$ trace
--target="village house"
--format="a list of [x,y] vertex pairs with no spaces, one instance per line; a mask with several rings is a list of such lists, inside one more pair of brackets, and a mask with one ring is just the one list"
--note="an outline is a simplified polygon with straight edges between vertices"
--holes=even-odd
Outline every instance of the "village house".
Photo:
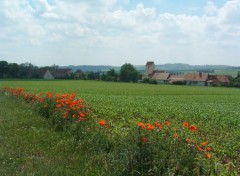
[[171,84],[178,83],[176,82],[180,83],[183,83],[184,85],[185,81],[185,75],[184,74],[180,74],[178,75],[170,75],[168,79],[168,83]]
[[43,77],[45,79],[63,79],[67,78],[71,76],[71,69],[59,69],[52,71],[48,70],[46,71]]
[[225,75],[210,75],[209,78],[209,84],[215,86],[222,85],[226,85],[230,83],[230,82],[227,76]]
[[199,72],[183,74],[175,75],[171,75],[171,74],[164,71],[159,71],[155,70],[155,66],[154,62],[150,61],[151,62],[147,62],[145,66],[145,71],[143,77],[143,78],[157,81],[157,83],[162,83],[177,84],[182,84],[196,86],[205,86],[222,85],[226,85],[230,83],[230,82],[227,76],[223,75],[210,75],[207,73]]
[[154,71],[154,72],[151,78],[152,80],[156,80],[158,84],[159,83],[167,83],[168,81],[168,79],[170,75],[170,73],[163,72],[159,71]]
[[185,75],[186,86],[187,85],[202,86],[208,86],[209,76],[207,73],[198,72],[196,73],[189,73]]
[[155,66],[154,62],[150,61],[152,62],[147,62],[145,66],[145,69],[144,78],[146,78],[157,81],[157,83],[167,83],[168,81],[168,77],[169,79],[170,74],[163,71],[161,71],[155,70]]
[[43,78],[49,80],[54,79],[54,77],[52,73],[48,70],[47,70],[44,75]]

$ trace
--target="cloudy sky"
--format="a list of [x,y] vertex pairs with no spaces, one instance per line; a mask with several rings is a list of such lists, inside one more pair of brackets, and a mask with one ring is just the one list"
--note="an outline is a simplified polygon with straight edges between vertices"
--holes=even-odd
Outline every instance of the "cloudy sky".
[[140,1],[134,0],[0,0],[0,60],[5,60],[10,63],[14,62],[19,63],[30,62],[35,65],[40,66],[56,64],[61,66],[66,65],[112,65],[119,66],[125,63],[131,63],[135,65],[142,65],[149,61],[153,61],[157,64],[174,63],[186,63],[196,65],[215,64],[240,65],[240,0],[214,0],[210,1],[204,0],[144,0]]

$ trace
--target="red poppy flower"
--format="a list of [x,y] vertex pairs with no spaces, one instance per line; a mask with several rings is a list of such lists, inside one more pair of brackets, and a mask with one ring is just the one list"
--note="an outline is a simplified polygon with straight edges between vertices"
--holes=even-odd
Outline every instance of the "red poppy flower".
[[99,124],[102,126],[104,126],[106,124],[104,120],[99,120]]
[[154,126],[150,124],[147,124],[147,125],[146,129],[152,131],[154,128]]
[[165,121],[165,125],[167,126],[171,123],[169,121]]
[[211,154],[206,152],[205,153],[206,158],[209,158],[207,159],[211,158]]
[[155,126],[161,130],[163,129],[161,128],[163,128],[161,124],[157,122],[155,122]]
[[197,145],[196,148],[198,151],[202,151],[202,148],[201,147]]
[[210,147],[206,147],[205,149],[206,151],[210,151],[212,149]]
[[79,113],[79,117],[85,117],[85,114],[81,112]]
[[78,121],[83,121],[85,119],[82,117],[80,117]]
[[205,142],[201,142],[203,143],[200,145],[205,146],[208,144],[208,141],[203,141]]
[[186,128],[189,126],[188,122],[183,122],[182,125],[185,129]]
[[145,137],[141,137],[140,140],[141,143],[146,143],[147,142],[147,138]]
[[146,125],[142,122],[138,122],[138,126],[141,128],[144,128],[145,126]]
[[197,128],[196,126],[192,125],[191,125],[189,129],[190,129],[191,132],[195,132]]
[[63,118],[66,118],[67,117],[67,113],[64,113],[63,116]]

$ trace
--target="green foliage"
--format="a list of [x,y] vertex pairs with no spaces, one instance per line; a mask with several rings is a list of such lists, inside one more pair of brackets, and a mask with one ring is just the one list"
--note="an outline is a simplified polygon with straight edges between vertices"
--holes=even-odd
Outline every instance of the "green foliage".
[[114,82],[118,81],[118,77],[119,77],[118,73],[113,69],[111,69],[105,73],[102,73],[101,78],[101,80],[106,81],[116,81]]
[[8,72],[9,68],[8,62],[6,61],[0,61],[0,78],[4,78]]
[[10,63],[9,66],[9,73],[8,71],[9,77],[14,78],[18,78],[19,76],[20,69],[18,64],[14,63]]
[[127,63],[123,65],[122,64],[120,71],[120,81],[127,82],[137,82],[138,78],[138,73],[137,71],[132,64]]
[[172,85],[186,85],[186,81],[176,81],[172,83],[174,84]]
[[[113,170],[112,175],[116,175],[130,173],[133,175],[141,175],[141,173],[163,173],[185,175],[197,175],[213,173],[212,175],[223,173],[223,175],[234,174],[238,165],[240,156],[237,148],[240,148],[239,137],[240,132],[239,119],[240,111],[235,107],[240,106],[239,101],[240,90],[231,88],[194,87],[182,86],[177,86],[137,84],[113,83],[90,81],[16,81],[3,81],[0,86],[23,87],[28,91],[35,93],[48,91],[55,92],[75,92],[78,97],[84,98],[93,111],[98,117],[107,119],[112,130],[94,126],[98,123],[93,121],[85,124],[75,124],[64,129],[74,135],[75,134],[76,145],[79,145],[79,149],[87,153],[82,155],[87,161],[87,158],[92,159],[84,167],[90,168],[91,163],[99,163],[102,167],[98,171],[94,169],[95,175],[101,172],[107,175]],[[146,133],[150,142],[143,146],[139,145],[139,130],[131,131],[136,128],[137,122],[142,120],[147,122],[162,121],[166,119],[171,120],[173,126],[177,125],[183,120],[190,121],[198,127],[198,134],[199,138],[208,140],[213,150],[213,157],[211,161],[203,159],[196,153],[189,155],[185,152],[189,151],[186,145],[181,143],[179,148],[173,148],[175,140],[164,140],[163,135],[169,133],[158,133],[157,131]],[[162,167],[159,157],[163,159],[168,166]],[[98,150],[94,144],[94,141],[101,146]],[[188,162],[193,163],[189,167]],[[174,153],[167,152],[168,149]],[[163,168],[158,170],[155,168]],[[93,150],[95,154],[91,153]],[[141,171],[140,173],[135,170]]]
[[157,80],[153,79],[152,81],[151,79],[149,83],[152,84],[158,84]]

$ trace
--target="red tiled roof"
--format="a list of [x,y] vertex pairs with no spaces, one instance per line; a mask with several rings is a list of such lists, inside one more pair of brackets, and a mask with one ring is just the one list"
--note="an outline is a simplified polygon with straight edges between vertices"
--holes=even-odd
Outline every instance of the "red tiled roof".
[[167,80],[170,74],[168,73],[155,72],[151,78],[151,79],[158,80]]
[[228,76],[222,75],[216,75],[215,77],[219,82],[224,83],[229,83],[230,82],[228,78],[226,77]]
[[170,77],[168,79],[170,83],[172,83],[178,81],[185,81],[185,75],[181,74],[182,75],[170,75]]
[[207,73],[203,73],[199,72],[201,73],[189,73],[185,75],[185,80],[188,81],[193,81],[202,82],[206,82],[208,79],[208,74]]

